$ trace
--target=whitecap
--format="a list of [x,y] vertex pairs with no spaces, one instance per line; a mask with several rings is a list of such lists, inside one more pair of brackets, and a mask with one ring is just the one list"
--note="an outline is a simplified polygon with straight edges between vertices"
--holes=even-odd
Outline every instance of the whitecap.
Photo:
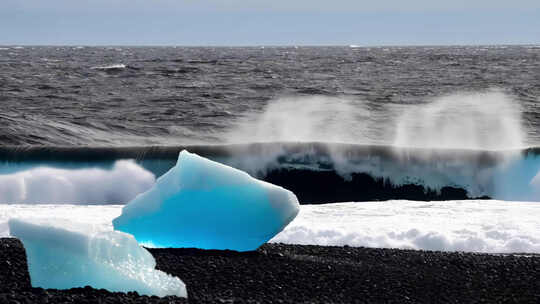
[[93,67],[90,69],[99,70],[118,70],[125,69],[127,66],[123,64],[111,64],[113,65],[97,66]]

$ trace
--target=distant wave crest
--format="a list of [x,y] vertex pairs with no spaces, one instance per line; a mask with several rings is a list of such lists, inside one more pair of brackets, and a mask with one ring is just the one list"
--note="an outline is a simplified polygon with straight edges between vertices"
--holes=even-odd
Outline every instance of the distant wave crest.
[[92,67],[92,69],[97,70],[107,71],[122,70],[126,68],[127,66],[123,64],[114,64],[110,65],[98,66]]

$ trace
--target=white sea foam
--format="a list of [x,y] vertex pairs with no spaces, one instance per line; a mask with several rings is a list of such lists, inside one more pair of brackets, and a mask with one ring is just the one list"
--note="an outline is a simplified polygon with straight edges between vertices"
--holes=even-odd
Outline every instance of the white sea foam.
[[502,201],[458,201],[436,202],[389,201],[387,202],[350,203],[302,206],[300,215],[281,233],[271,241],[296,244],[341,245],[436,250],[451,251],[465,251],[494,253],[515,252],[540,252],[540,238],[537,233],[540,229],[540,224],[537,219],[540,214],[540,204]]
[[[520,252],[525,253],[540,253],[540,223],[538,219],[540,215],[540,204],[535,203],[478,200],[473,201],[420,202],[414,201],[400,201],[345,203],[321,205],[302,205],[298,217],[271,241],[294,244],[339,245],[435,250],[498,253]],[[112,228],[111,220],[120,214],[122,206],[34,205],[0,205],[0,236],[8,236],[9,232],[6,223],[10,217],[37,218],[57,217],[96,225],[100,230]]]
[[155,183],[155,176],[132,161],[126,160],[118,160],[110,170],[92,168],[72,170],[47,167],[39,167],[13,173],[0,175],[0,203],[77,203],[81,204],[96,203],[123,203],[129,201],[138,194],[147,190]]
[[55,218],[71,220],[80,223],[94,226],[93,231],[103,231],[112,230],[112,220],[120,215],[123,205],[93,205],[47,204],[0,204],[0,236],[5,237],[9,235],[9,229],[6,222],[11,218],[20,218],[28,220],[34,219],[37,221],[42,221],[51,218]]

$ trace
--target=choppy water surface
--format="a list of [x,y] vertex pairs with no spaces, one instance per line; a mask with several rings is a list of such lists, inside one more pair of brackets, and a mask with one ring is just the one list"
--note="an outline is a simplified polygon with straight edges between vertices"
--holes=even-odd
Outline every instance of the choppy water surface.
[[[0,112],[0,145],[91,146],[177,145],[195,143],[218,143],[268,141],[333,141],[367,144],[392,144],[428,147],[496,149],[538,145],[540,141],[540,109],[540,48],[532,46],[466,47],[396,47],[360,48],[338,47],[192,48],[154,47],[13,47],[0,47],[0,99],[3,108]],[[438,142],[442,135],[447,140]]]

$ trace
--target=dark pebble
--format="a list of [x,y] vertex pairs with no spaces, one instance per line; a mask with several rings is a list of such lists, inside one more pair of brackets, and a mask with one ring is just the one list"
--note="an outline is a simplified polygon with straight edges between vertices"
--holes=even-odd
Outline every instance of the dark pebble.
[[540,301],[540,257],[536,255],[531,256],[433,252],[389,249],[380,249],[267,244],[254,252],[241,253],[230,251],[187,249],[148,249],[157,260],[157,268],[181,278],[187,284],[189,300],[168,296],[163,298],[142,296],[135,292],[121,293],[87,287],[62,290],[31,288],[24,249],[18,239],[0,239],[0,303],[210,303],[534,303]]

